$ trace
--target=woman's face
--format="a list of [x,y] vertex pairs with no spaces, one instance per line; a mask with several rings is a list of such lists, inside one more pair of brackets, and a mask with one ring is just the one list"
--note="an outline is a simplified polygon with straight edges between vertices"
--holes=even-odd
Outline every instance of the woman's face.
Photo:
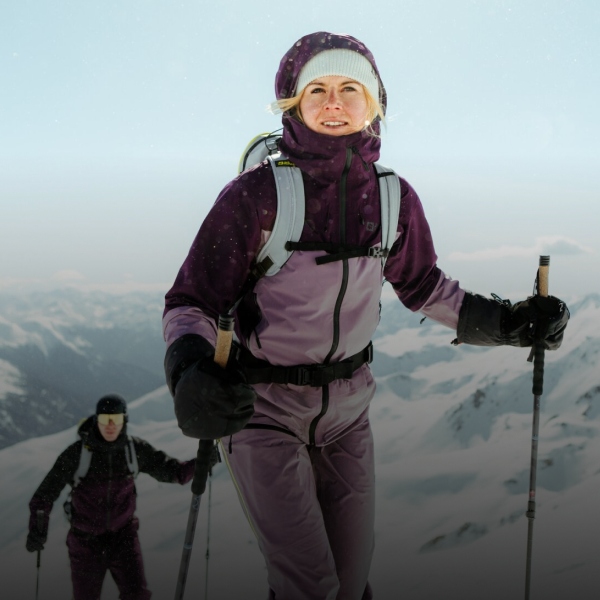
[[338,76],[325,76],[311,82],[305,89],[301,98],[299,106],[303,121],[309,129],[316,132],[336,136],[348,135],[363,130],[367,124],[366,120],[368,105],[363,86],[359,83],[346,77]]

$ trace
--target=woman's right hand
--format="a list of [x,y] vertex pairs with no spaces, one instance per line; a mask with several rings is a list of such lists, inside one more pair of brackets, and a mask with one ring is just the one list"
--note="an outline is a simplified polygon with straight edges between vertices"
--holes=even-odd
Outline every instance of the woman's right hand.
[[246,383],[242,370],[236,360],[231,359],[225,369],[215,364],[213,346],[199,335],[191,334],[178,339],[169,347],[165,361],[165,369],[170,390],[173,396],[175,412],[179,426],[185,435],[197,439],[219,439],[233,434],[241,430],[248,422],[254,413],[254,403],[256,396],[254,389]]

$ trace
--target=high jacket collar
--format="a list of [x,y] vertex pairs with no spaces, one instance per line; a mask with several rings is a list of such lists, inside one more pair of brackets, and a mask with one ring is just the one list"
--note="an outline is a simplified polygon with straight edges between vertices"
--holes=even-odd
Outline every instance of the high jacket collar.
[[283,121],[283,131],[280,149],[284,155],[303,171],[316,180],[325,184],[339,181],[345,166],[347,158],[347,149],[351,149],[354,155],[352,163],[362,163],[363,168],[368,169],[370,165],[379,159],[380,147],[380,138],[363,131],[344,136],[331,136],[315,132],[309,129],[298,120],[284,116]]

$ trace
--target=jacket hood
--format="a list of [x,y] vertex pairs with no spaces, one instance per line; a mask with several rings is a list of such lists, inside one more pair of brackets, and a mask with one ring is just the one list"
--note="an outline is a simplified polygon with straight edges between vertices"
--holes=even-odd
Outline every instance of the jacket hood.
[[[280,150],[300,168],[315,178],[328,183],[339,179],[346,159],[346,149],[351,147],[364,163],[370,164],[378,160],[381,141],[378,136],[365,131],[345,136],[330,136],[311,131],[304,124],[284,112],[282,116],[283,132]],[[318,32],[304,36],[294,44],[281,60],[275,83],[276,97],[280,99],[294,96],[300,73],[305,64],[312,58],[321,52],[334,49],[345,49],[358,52],[370,62],[379,80],[380,90],[380,101],[384,110],[386,106],[386,93],[372,54],[362,42],[349,35]],[[377,118],[371,126],[374,133],[378,134],[380,125]]]
[[347,34],[336,34],[328,32],[315,32],[299,39],[288,51],[281,60],[275,81],[275,91],[277,99],[291,98],[295,94],[300,72],[309,60],[321,52],[334,49],[345,49],[358,52],[370,62],[378,78],[380,87],[380,103],[385,112],[387,104],[386,92],[373,56],[369,49],[359,40]]

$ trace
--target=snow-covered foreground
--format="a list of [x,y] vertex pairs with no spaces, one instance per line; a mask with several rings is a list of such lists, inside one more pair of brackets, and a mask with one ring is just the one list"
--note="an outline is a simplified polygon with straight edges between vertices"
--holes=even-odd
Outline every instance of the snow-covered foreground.
[[[524,596],[527,531],[526,511],[531,443],[531,364],[526,361],[527,351],[510,348],[483,349],[450,347],[451,332],[436,326],[383,332],[375,342],[379,353],[374,368],[380,385],[371,410],[377,453],[378,503],[375,552],[371,581],[377,599],[518,599]],[[595,300],[580,307],[569,325],[567,340],[558,352],[547,354],[541,421],[532,574],[532,600],[594,599],[600,595],[600,525],[596,509],[600,495],[600,387],[598,363],[600,352],[600,310]],[[29,499],[58,454],[75,439],[75,426],[63,432],[23,442],[0,451],[1,499],[0,564],[3,598],[34,598],[36,582],[36,557],[24,550]],[[224,465],[217,466],[212,483],[208,599],[265,600],[267,587],[263,562]],[[155,598],[173,598],[191,495],[189,487],[161,484],[141,473],[137,481],[141,539],[149,583]],[[182,436],[172,419],[171,402],[165,387],[131,403],[130,431],[180,459],[195,456],[196,442]],[[60,498],[55,505],[40,574],[40,600],[70,597],[70,579],[65,541],[67,529]],[[204,495],[185,598],[204,598],[208,497]],[[101,599],[110,600],[119,597],[109,576]]]

